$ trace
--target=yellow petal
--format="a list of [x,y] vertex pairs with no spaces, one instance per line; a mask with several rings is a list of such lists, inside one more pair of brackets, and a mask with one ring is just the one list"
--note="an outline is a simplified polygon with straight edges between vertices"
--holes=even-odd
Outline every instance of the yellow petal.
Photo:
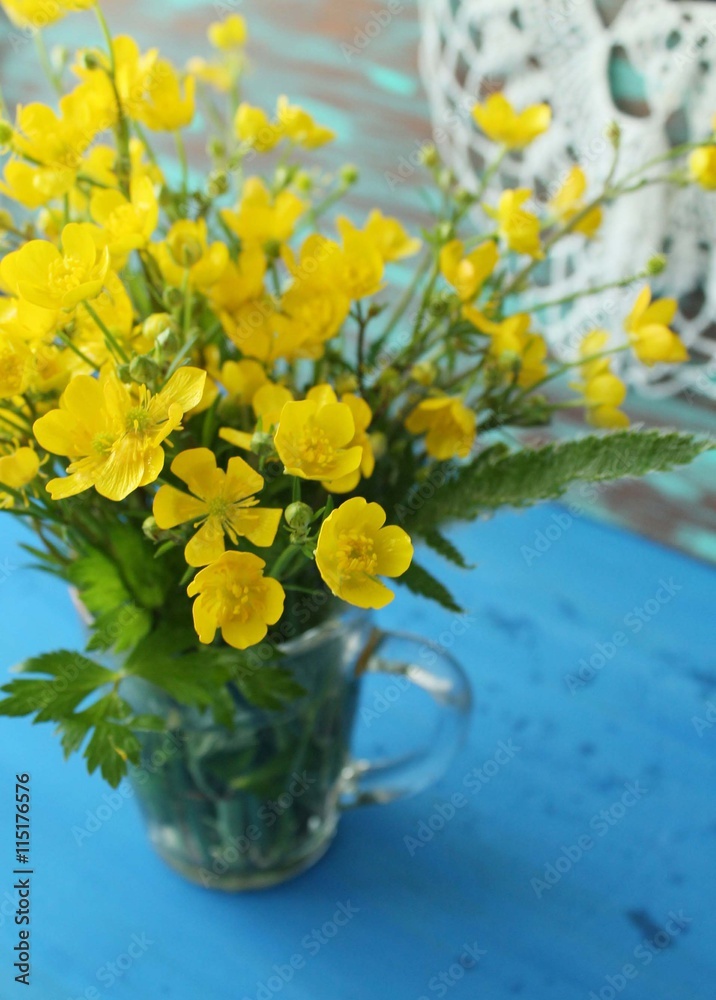
[[160,529],[167,530],[184,523],[197,520],[207,514],[207,505],[202,501],[169,485],[163,485],[156,494],[153,505],[153,515],[157,524]]
[[283,513],[282,509],[251,507],[237,510],[229,519],[230,525],[237,535],[245,537],[253,544],[259,547],[268,547],[273,544],[280,522]]
[[210,564],[220,557],[225,552],[224,533],[220,523],[216,518],[209,518],[189,541],[185,548],[185,558],[188,565],[193,566],[202,566]]

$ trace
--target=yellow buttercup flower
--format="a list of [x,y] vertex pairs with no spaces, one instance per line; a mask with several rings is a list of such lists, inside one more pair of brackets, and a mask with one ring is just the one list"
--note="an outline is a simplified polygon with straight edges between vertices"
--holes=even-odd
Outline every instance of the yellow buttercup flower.
[[244,18],[237,14],[231,14],[222,21],[218,21],[210,24],[207,30],[207,35],[210,42],[215,48],[226,51],[242,47],[247,39],[247,28]]
[[282,516],[282,509],[259,508],[256,496],[264,487],[263,477],[238,456],[229,460],[226,471],[217,468],[215,453],[205,447],[182,452],[172,461],[171,472],[189,486],[190,495],[169,485],[161,486],[154,499],[153,512],[158,528],[167,530],[189,521],[201,525],[185,547],[185,559],[190,566],[203,566],[219,558],[225,550],[225,534],[237,546],[239,537],[246,537],[254,546],[267,547],[272,545]]
[[302,401],[286,403],[281,412],[279,424],[275,437],[275,446],[287,474],[328,483],[342,478],[356,471],[360,466],[363,455],[362,446],[350,445],[355,435],[355,424],[351,409],[346,403],[327,403],[323,406],[313,398]]
[[464,405],[462,399],[445,395],[427,398],[419,403],[408,416],[405,422],[406,429],[411,433],[417,435],[426,434],[425,446],[429,455],[438,460],[446,460],[456,457],[468,457],[476,435],[476,417],[474,412]]
[[378,503],[369,503],[361,496],[346,501],[326,518],[321,527],[315,552],[316,563],[322,578],[334,595],[358,607],[380,609],[392,601],[394,593],[379,580],[378,576],[399,577],[409,568],[413,554],[413,546],[407,533],[397,525],[385,526],[386,513]]
[[544,255],[540,246],[540,219],[535,215],[520,207],[533,196],[528,188],[505,190],[499,198],[497,210],[489,206],[484,206],[486,213],[498,222],[498,233],[506,242],[509,248],[517,253],[527,254],[531,257],[541,259]]
[[357,300],[373,295],[381,289],[384,272],[384,260],[372,238],[366,233],[359,230],[345,217],[339,217],[336,224],[342,238],[342,249],[341,268],[339,274],[340,286],[351,301]]
[[[252,408],[257,421],[256,426],[262,433],[271,434],[279,423],[283,407],[288,403],[293,401],[293,395],[289,389],[281,385],[267,381],[253,392]],[[253,434],[232,428],[224,427],[219,430],[219,437],[244,450],[250,450]]]
[[114,86],[109,74],[110,62],[106,53],[92,49],[91,55],[98,68],[88,69],[80,60],[72,69],[86,84],[87,93],[91,94],[96,111],[103,118],[103,128],[112,127],[118,118],[117,96],[124,117],[142,121],[147,101],[147,90],[153,78],[158,62],[158,51],[155,47],[142,54],[134,39],[129,36],[119,35],[112,40],[114,72]]
[[611,362],[608,356],[596,356],[604,353],[609,341],[609,335],[606,331],[598,329],[592,331],[584,337],[580,345],[581,371],[582,383],[571,383],[571,387],[577,391],[585,405],[587,422],[593,426],[608,429],[622,428],[629,426],[629,418],[618,408],[626,397],[626,387],[622,381],[611,372]]
[[187,275],[189,286],[205,293],[217,282],[227,268],[229,261],[229,253],[226,244],[218,241],[209,245],[207,226],[205,219],[193,220],[181,220],[173,224],[163,243],[150,245],[150,251],[155,258],[165,281],[172,287],[181,288]]
[[276,623],[283,612],[285,593],[279,582],[262,574],[266,563],[256,555],[243,552],[228,551],[210,565],[198,573],[187,589],[188,596],[197,598],[193,606],[194,626],[201,642],[209,645],[214,639],[217,629],[221,630],[223,640],[234,648],[245,649],[260,642],[267,634],[268,626]]
[[510,102],[499,92],[488,97],[484,104],[477,104],[472,111],[474,120],[488,138],[511,149],[520,149],[528,145],[538,136],[547,130],[551,122],[551,107],[544,103],[529,106],[521,112],[516,112]]
[[260,247],[251,246],[241,253],[237,262],[229,261],[220,277],[211,287],[208,292],[211,305],[219,318],[226,334],[244,355],[263,360],[273,360],[273,321],[275,305],[263,286],[268,263]]
[[9,18],[17,27],[37,30],[53,24],[70,12],[86,10],[95,5],[96,0],[40,0],[0,0],[0,6],[5,11]]
[[469,302],[477,296],[486,280],[492,273],[498,261],[498,251],[495,243],[491,240],[482,243],[466,255],[463,242],[456,238],[443,246],[440,252],[440,269],[443,276],[455,289],[461,302]]
[[7,256],[0,264],[0,278],[15,294],[33,304],[49,310],[71,310],[81,302],[93,299],[100,295],[110,266],[109,249],[98,250],[93,235],[93,227],[88,224],[71,223],[64,227],[62,234],[62,252],[51,242],[35,239]]
[[625,321],[625,327],[636,355],[643,363],[650,365],[658,362],[671,363],[679,363],[688,360],[688,352],[676,333],[669,328],[677,309],[677,301],[672,298],[665,298],[652,302],[650,286],[645,286],[639,294],[631,312]]
[[5,509],[13,507],[15,503],[15,497],[2,490],[3,485],[15,491],[21,491],[36,478],[40,464],[38,454],[31,448],[26,446],[10,448],[3,445],[3,452],[0,456],[0,507]]
[[94,486],[98,494],[119,502],[139,487],[153,483],[161,472],[164,462],[163,441],[180,426],[183,415],[200,402],[207,373],[196,368],[184,367],[175,373],[160,392],[153,396],[142,384],[133,395],[112,370],[104,371],[98,380],[81,374],[72,379],[61,397],[59,407],[36,420],[33,429],[36,439],[45,450],[71,459],[67,476],[49,481],[47,488],[54,500],[75,495]]
[[[372,419],[372,411],[363,398],[353,393],[343,393],[340,402],[348,406],[353,417],[355,428],[354,434],[347,447],[359,446],[362,450],[360,466],[346,476],[321,483],[327,491],[337,493],[351,492],[358,484],[361,478],[369,478],[374,471],[375,459],[371,440],[367,432]],[[330,385],[324,384],[312,387],[307,394],[307,399],[317,402],[319,406],[338,403],[336,393]]]
[[219,213],[225,223],[242,241],[245,246],[256,245],[262,247],[268,243],[284,243],[292,235],[296,222],[308,206],[289,190],[283,190],[273,198],[262,179],[257,177],[250,177],[245,181],[240,202],[236,210],[224,209]]
[[[584,197],[587,187],[587,179],[582,169],[575,165],[569,172],[564,182],[549,203],[550,207],[560,221],[567,224],[585,208]],[[595,206],[572,228],[573,232],[581,233],[588,238],[593,238],[601,225],[603,214],[600,206]]]
[[688,162],[690,177],[708,191],[716,190],[716,145],[709,145],[698,148],[690,154]]
[[157,60],[145,81],[146,88],[143,101],[136,115],[146,126],[154,131],[175,131],[189,125],[193,119],[195,110],[195,79],[189,75],[184,79],[182,92],[182,82],[178,72],[168,60]]
[[411,237],[397,218],[385,217],[379,209],[373,209],[370,214],[363,230],[374,243],[386,263],[412,256],[420,250],[422,243],[420,239]]
[[0,398],[10,398],[21,395],[28,388],[33,372],[33,356],[28,344],[20,337],[6,330],[0,330]]
[[283,131],[279,125],[271,122],[264,109],[252,106],[246,102],[242,102],[238,108],[234,120],[234,129],[236,137],[260,153],[269,152],[283,139]]
[[332,130],[316,124],[313,118],[303,109],[295,105],[290,104],[287,97],[280,96],[277,103],[277,118],[282,134],[292,142],[307,149],[315,149],[335,139],[335,134]]
[[463,316],[484,333],[490,336],[489,354],[499,368],[507,372],[517,371],[516,383],[523,388],[530,388],[543,379],[547,373],[547,346],[541,335],[529,332],[531,317],[525,313],[517,313],[500,322],[487,319],[477,308],[470,306],[463,306]]
[[187,72],[198,81],[214,88],[218,93],[225,94],[230,92],[235,76],[230,67],[223,64],[210,62],[200,57],[192,57],[187,64]]
[[218,377],[228,394],[228,398],[231,403],[237,405],[251,405],[259,389],[266,384],[268,380],[263,366],[256,361],[246,359],[238,361],[231,360],[224,362]]
[[133,250],[143,249],[149,242],[158,224],[159,208],[153,185],[150,179],[144,176],[132,180],[129,200],[118,190],[95,189],[92,194],[90,204],[90,212],[93,220],[102,229],[102,236],[109,248],[114,266],[119,270],[126,261],[127,255]]

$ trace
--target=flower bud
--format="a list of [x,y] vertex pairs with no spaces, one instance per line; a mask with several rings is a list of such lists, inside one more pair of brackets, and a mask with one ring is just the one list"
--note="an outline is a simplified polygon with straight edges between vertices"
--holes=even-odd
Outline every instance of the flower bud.
[[387,439],[385,433],[376,430],[369,435],[369,439],[372,449],[374,457],[376,461],[380,460],[387,452]]
[[428,143],[420,150],[420,160],[423,165],[428,168],[434,168],[439,164],[440,160],[436,146],[432,143]]
[[294,185],[296,189],[302,193],[308,193],[314,188],[314,181],[310,174],[304,170],[299,170],[294,179]]
[[173,311],[181,307],[184,301],[184,296],[181,290],[177,288],[169,287],[164,290],[163,297],[164,303],[169,310]]
[[615,149],[619,147],[621,139],[621,126],[615,121],[610,121],[605,128],[605,136]]
[[160,533],[154,517],[149,515],[142,523],[142,530],[146,538],[152,541],[157,541]]
[[223,159],[226,155],[227,151],[226,144],[221,140],[216,137],[213,137],[209,139],[207,146],[207,152],[210,157],[214,159]]
[[133,357],[129,364],[129,375],[132,380],[138,384],[145,385],[154,381],[159,373],[159,366],[149,355],[140,355]]
[[253,434],[250,447],[252,452],[259,455],[272,453],[274,448],[273,437],[269,432],[260,431],[256,430]]
[[655,276],[661,274],[667,266],[667,257],[663,254],[655,254],[647,261],[646,268],[646,274],[649,276]]
[[12,216],[6,210],[0,209],[0,232],[10,229],[14,229],[14,222]]
[[351,393],[355,392],[359,385],[357,377],[350,373],[342,373],[336,377],[335,384],[336,391],[339,395],[345,393]]
[[450,222],[444,221],[439,224],[436,230],[436,235],[441,242],[447,242],[453,238],[454,234],[454,230],[452,225]]
[[339,175],[342,183],[348,186],[355,184],[359,178],[359,169],[353,164],[346,164],[340,168]]
[[182,234],[178,234],[167,239],[167,244],[170,254],[178,265],[185,268],[189,268],[195,265],[202,259],[204,252],[201,242],[195,237],[187,237]]
[[142,332],[149,340],[154,341],[158,339],[162,333],[173,328],[173,322],[169,313],[155,313],[146,318],[142,324]]
[[433,385],[437,376],[437,369],[434,363],[427,361],[423,361],[415,364],[411,369],[409,374],[411,379],[420,385],[426,387]]
[[311,507],[301,501],[291,503],[286,509],[284,516],[289,527],[298,532],[305,532],[312,522],[314,513]]
[[210,198],[216,198],[226,193],[229,189],[229,180],[225,171],[221,170],[215,170],[210,173],[207,180],[207,193]]

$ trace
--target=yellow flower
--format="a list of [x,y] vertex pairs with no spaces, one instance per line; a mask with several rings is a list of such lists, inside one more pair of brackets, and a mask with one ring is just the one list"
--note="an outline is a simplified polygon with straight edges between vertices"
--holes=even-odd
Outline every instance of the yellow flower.
[[33,304],[49,310],[71,310],[81,302],[95,298],[101,293],[110,265],[109,249],[98,250],[92,234],[94,227],[88,224],[71,223],[64,227],[62,234],[62,253],[53,243],[37,239],[24,245],[21,249],[10,254],[0,263],[0,278],[15,294]]
[[169,61],[161,59],[156,62],[151,73],[146,80],[146,92],[138,116],[147,127],[155,131],[175,131],[189,125],[193,119],[195,110],[195,79],[191,76],[185,77],[183,93],[179,74]]
[[241,47],[245,44],[247,37],[247,30],[244,18],[237,14],[232,14],[222,21],[218,21],[209,25],[207,32],[208,39],[215,48],[226,51]]
[[[575,165],[569,172],[563,184],[549,203],[556,216],[564,223],[568,223],[584,209],[584,197],[587,187],[586,177],[582,169]],[[593,238],[601,225],[602,219],[602,210],[600,206],[595,206],[573,227],[572,231],[581,233],[588,238]]]
[[516,112],[508,100],[499,92],[488,97],[484,104],[477,104],[472,111],[474,120],[488,138],[511,149],[519,149],[528,145],[538,136],[547,130],[551,121],[551,110],[549,105],[543,103],[529,106],[521,112]]
[[361,232],[346,217],[339,217],[336,224],[342,238],[342,255],[339,281],[341,288],[352,301],[373,295],[381,289],[384,270],[384,260],[373,240],[366,232]]
[[219,318],[226,334],[244,355],[265,360],[272,360],[274,304],[264,288],[264,281],[267,265],[263,252],[258,246],[252,246],[241,253],[237,262],[229,261],[218,281],[213,284],[208,292],[211,305]]
[[308,206],[289,190],[282,190],[274,199],[262,179],[255,177],[248,177],[244,185],[241,200],[236,210],[224,209],[220,212],[223,221],[242,241],[245,246],[253,244],[262,247],[267,243],[283,243],[292,235],[296,222]]
[[277,124],[272,123],[263,109],[252,106],[246,102],[242,102],[238,108],[234,120],[234,129],[236,137],[241,141],[249,145],[259,153],[267,152],[273,149],[283,137],[282,129]]
[[157,226],[159,214],[159,207],[151,180],[145,176],[132,180],[129,200],[119,190],[107,190],[95,188],[91,196],[90,207],[91,216],[101,229],[101,239],[108,245],[114,266],[118,271],[123,267],[129,252],[146,247]]
[[463,458],[468,456],[476,435],[476,417],[474,412],[464,405],[461,398],[445,396],[431,397],[422,401],[411,411],[405,422],[405,426],[409,433],[418,435],[427,433],[425,444],[428,454],[438,460],[446,460],[457,456]]
[[196,368],[184,367],[175,373],[159,393],[152,395],[145,386],[138,386],[134,396],[112,370],[104,371],[98,380],[82,374],[72,379],[61,397],[59,407],[39,418],[33,428],[36,439],[46,451],[71,458],[67,477],[51,480],[47,487],[53,499],[63,499],[93,487],[103,496],[119,502],[139,487],[154,482],[161,472],[164,462],[162,443],[181,423],[183,415],[200,402],[207,373]]
[[609,340],[609,335],[606,331],[597,329],[592,331],[584,337],[580,345],[580,372],[583,381],[579,383],[571,383],[571,387],[577,391],[585,404],[587,422],[596,427],[603,428],[621,428],[629,426],[629,418],[618,409],[626,396],[626,386],[610,369],[611,362],[609,356],[593,357],[604,353]]
[[229,459],[226,472],[217,467],[215,453],[204,447],[181,452],[172,462],[171,471],[189,487],[190,495],[169,485],[161,486],[154,499],[153,512],[158,528],[167,530],[189,521],[202,524],[185,547],[185,559],[190,566],[203,566],[219,558],[225,550],[225,533],[236,546],[240,537],[245,537],[254,545],[261,547],[272,546],[282,514],[282,509],[258,509],[255,494],[263,490],[264,478],[239,457]]
[[520,207],[533,195],[528,188],[505,190],[500,196],[497,209],[484,205],[487,214],[498,222],[498,233],[506,241],[509,248],[517,253],[523,253],[540,260],[544,255],[540,247],[540,222],[537,216]]
[[103,120],[103,128],[112,127],[118,119],[117,95],[121,106],[124,117],[142,120],[147,103],[147,92],[157,71],[158,49],[152,49],[142,54],[135,40],[128,36],[116,36],[112,42],[115,87],[111,81],[109,74],[110,65],[108,56],[104,52],[92,50],[91,54],[99,68],[89,70],[79,61],[72,70],[85,82],[87,93],[91,95],[97,113]]
[[657,362],[676,363],[688,360],[688,352],[676,333],[669,328],[677,309],[676,299],[666,298],[651,302],[651,289],[646,285],[639,294],[631,312],[624,322],[636,356],[644,363],[650,365]]
[[245,649],[263,640],[268,631],[267,626],[275,624],[283,612],[285,593],[279,582],[262,574],[266,563],[257,556],[249,553],[230,551],[224,553],[219,559],[198,573],[187,589],[188,596],[197,598],[193,606],[194,626],[201,642],[207,644],[212,643],[218,628],[227,644],[238,649]]
[[150,251],[156,260],[166,283],[174,288],[182,288],[187,272],[190,287],[205,292],[218,281],[226,269],[229,261],[228,249],[225,243],[219,241],[208,245],[207,225],[204,219],[194,220],[181,220],[173,224],[164,242],[150,247]]
[[15,498],[2,490],[3,485],[15,491],[21,491],[34,480],[39,470],[39,459],[37,454],[32,448],[24,446],[6,450],[6,453],[0,456],[0,508],[9,508],[14,506]]
[[275,437],[275,446],[287,474],[328,483],[334,480],[339,480],[358,470],[363,457],[362,446],[351,444],[355,435],[355,424],[351,408],[345,403],[329,402],[322,405],[314,398],[298,402],[289,402],[284,405]]
[[691,178],[707,190],[716,190],[716,145],[707,145],[694,150],[689,157],[689,170]]
[[383,216],[380,210],[374,208],[369,215],[364,231],[375,244],[383,259],[387,263],[413,255],[420,250],[422,243],[420,239],[411,237],[397,218]]
[[187,64],[187,72],[200,82],[212,87],[219,93],[228,93],[231,89],[235,77],[230,68],[225,65],[209,62],[201,57],[192,57]]
[[268,382],[264,367],[255,360],[245,360],[237,361],[227,360],[223,365],[218,379],[227,391],[230,402],[236,405],[251,405],[258,390]]
[[408,569],[412,560],[413,548],[409,537],[403,529],[393,525],[385,527],[386,513],[378,503],[369,503],[361,496],[346,501],[326,518],[321,527],[315,555],[316,563],[322,578],[333,594],[353,605],[364,608],[381,608],[391,602],[395,594],[379,580],[378,576],[399,577]]
[[[367,431],[372,419],[372,412],[363,398],[353,393],[344,393],[341,397],[341,402],[349,407],[354,420],[355,430],[353,438],[349,441],[347,447],[359,446],[362,450],[361,462],[357,469],[343,477],[321,483],[327,491],[337,493],[346,493],[354,490],[362,477],[369,478],[374,471],[375,461],[372,443]],[[337,398],[332,386],[325,384],[312,387],[308,392],[306,398],[316,402],[320,406],[337,403]]]
[[517,371],[517,385],[523,388],[530,388],[543,379],[547,373],[546,357],[547,353],[546,343],[540,335],[529,332],[531,317],[525,313],[517,313],[500,322],[487,319],[476,307],[463,306],[463,316],[484,333],[490,336],[489,355],[502,370]]
[[290,141],[307,149],[315,149],[335,139],[335,133],[330,129],[317,125],[313,119],[305,110],[289,103],[287,97],[279,96],[277,104],[277,118],[281,131]]
[[32,353],[27,343],[20,337],[3,329],[0,333],[0,398],[10,398],[23,394],[29,385],[33,372],[33,360]]
[[68,12],[86,10],[95,5],[96,0],[40,0],[0,0],[0,4],[10,19],[17,27],[37,30],[53,24],[65,16]]
[[461,302],[468,302],[477,296],[485,281],[492,273],[497,263],[498,255],[496,244],[492,240],[484,242],[466,255],[463,242],[457,238],[443,246],[440,252],[440,267],[442,275],[455,289]]
[[[279,422],[283,407],[288,403],[293,401],[293,395],[289,389],[281,385],[267,381],[253,393],[252,406],[257,422],[256,427],[266,434],[271,434]],[[253,434],[226,427],[219,430],[219,437],[244,450],[250,450]]]

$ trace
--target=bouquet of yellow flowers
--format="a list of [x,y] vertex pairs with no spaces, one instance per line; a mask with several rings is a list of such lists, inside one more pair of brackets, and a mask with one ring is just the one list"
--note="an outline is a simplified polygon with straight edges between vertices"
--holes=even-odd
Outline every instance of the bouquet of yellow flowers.
[[[272,115],[240,99],[246,27],[236,14],[208,28],[215,55],[178,70],[155,49],[143,52],[130,36],[112,37],[94,0],[55,0],[52,19],[91,8],[104,34],[103,46],[48,59],[37,26],[49,20],[37,0],[0,0],[18,30],[36,31],[58,107],[35,103],[0,111],[1,191],[16,207],[0,214],[0,506],[31,525],[39,540],[27,548],[39,565],[71,583],[87,615],[87,655],[61,651],[31,659],[5,688],[0,713],[56,723],[67,753],[83,748],[89,764],[115,785],[140,754],[139,733],[167,727],[161,713],[138,712],[124,694],[124,681],[138,677],[162,689],[175,703],[209,712],[228,727],[237,698],[271,709],[301,695],[301,685],[281,661],[281,645],[344,605],[377,610],[393,600],[393,581],[453,609],[456,599],[412,557],[416,540],[464,567],[463,557],[442,531],[449,522],[559,496],[573,482],[644,474],[689,461],[710,445],[685,434],[628,429],[624,385],[611,368],[614,353],[631,349],[645,363],[683,363],[688,354],[671,325],[676,302],[652,297],[646,279],[664,266],[656,257],[619,284],[641,283],[621,341],[613,331],[590,330],[569,363],[554,360],[538,327],[539,309],[520,310],[520,297],[557,241],[594,239],[608,204],[647,183],[716,183],[713,136],[646,163],[640,173],[619,176],[619,133],[612,129],[613,165],[604,183],[591,193],[584,172],[576,165],[547,204],[525,189],[505,190],[495,205],[485,203],[486,185],[502,158],[538,139],[551,123],[548,105],[516,110],[498,93],[474,107],[475,123],[495,142],[495,159],[471,191],[460,189],[429,146],[422,156],[434,192],[433,220],[418,236],[375,209],[360,226],[333,209],[358,177],[351,165],[331,177],[304,164],[305,157],[334,137],[307,112],[281,96]],[[546,426],[558,410],[580,406],[597,432],[556,444],[521,443],[518,429]],[[207,147],[211,165],[200,185],[189,170],[182,135],[201,105],[212,132]],[[181,167],[174,182],[152,142],[161,132],[175,135]],[[411,281],[395,290],[410,258],[416,258]],[[547,392],[562,377],[572,395]]]

